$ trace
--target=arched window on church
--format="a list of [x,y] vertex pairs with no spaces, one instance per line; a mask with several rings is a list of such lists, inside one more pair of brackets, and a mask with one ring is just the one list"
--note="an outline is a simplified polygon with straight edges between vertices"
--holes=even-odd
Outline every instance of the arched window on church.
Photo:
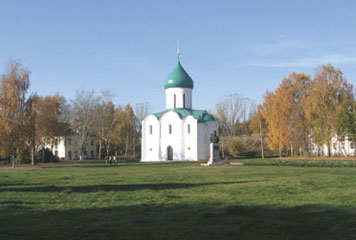
[[172,126],[173,125],[169,124],[169,134],[172,134]]
[[190,124],[188,124],[187,127],[187,133],[190,134],[191,130]]
[[151,136],[152,134],[152,125],[149,126],[149,132]]
[[185,94],[183,94],[183,108],[185,108]]

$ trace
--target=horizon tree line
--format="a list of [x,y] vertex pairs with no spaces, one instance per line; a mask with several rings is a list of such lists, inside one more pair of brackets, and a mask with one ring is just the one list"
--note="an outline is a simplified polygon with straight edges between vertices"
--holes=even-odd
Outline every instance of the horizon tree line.
[[[276,152],[280,155],[286,154],[294,157],[298,151],[300,155],[310,155],[310,144],[315,142],[319,147],[326,146],[330,155],[332,137],[336,134],[341,138],[352,140],[356,139],[356,105],[355,96],[352,84],[348,83],[341,70],[328,63],[319,67],[313,77],[307,74],[293,72],[283,79],[275,91],[266,93],[263,99],[263,103],[257,106],[253,100],[238,94],[223,96],[216,105],[214,114],[219,124],[219,131],[223,156],[227,153],[233,156],[237,156],[243,152],[261,152],[262,158],[264,154],[264,148]],[[99,140],[98,148],[99,158],[113,154],[136,155],[136,149],[140,146],[141,130],[141,121],[151,111],[148,103],[137,103],[134,110],[130,103],[125,106],[113,103],[114,94],[109,91],[105,91],[98,95],[93,91],[77,90],[74,98],[69,101],[59,94],[44,96],[39,96],[35,93],[28,94],[30,83],[29,77],[31,73],[29,69],[23,67],[20,61],[10,60],[5,72],[0,76],[0,156],[10,157],[12,165],[30,156],[32,164],[37,160],[45,161],[45,148],[49,146],[53,150],[56,137],[77,134],[80,151],[80,159],[83,159],[86,145],[89,137],[95,135]]]
[[0,78],[0,156],[9,157],[12,167],[30,156],[32,165],[38,160],[44,160],[46,146],[50,145],[51,151],[56,143],[56,137],[74,134],[78,137],[78,143],[80,150],[80,159],[83,159],[86,145],[90,136],[95,135],[99,140],[99,157],[110,155],[123,154],[127,157],[129,153],[135,156],[137,147],[140,141],[140,120],[148,113],[149,107],[147,103],[140,103],[136,105],[137,117],[131,105],[115,105],[112,100],[114,95],[108,90],[97,96],[94,91],[77,90],[74,98],[68,102],[63,96],[58,93],[54,95],[39,96],[35,93],[28,94],[30,83],[30,70],[24,67],[19,60],[10,60],[4,74]]

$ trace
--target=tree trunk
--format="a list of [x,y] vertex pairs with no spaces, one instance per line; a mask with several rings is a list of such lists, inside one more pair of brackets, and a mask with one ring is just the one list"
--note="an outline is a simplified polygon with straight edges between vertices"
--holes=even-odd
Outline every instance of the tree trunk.
[[45,149],[43,146],[42,150],[43,148],[42,153],[42,161],[44,164],[45,160]]
[[129,142],[128,135],[126,139],[126,142],[125,146],[126,144],[125,149],[125,156],[127,156],[128,148],[128,140]]
[[291,143],[290,142],[291,150],[291,156],[293,159],[294,155],[293,144]]
[[79,160],[82,161],[83,159],[84,151],[83,147],[81,147],[80,152]]
[[101,131],[101,135],[99,147],[99,159],[102,159],[102,150],[104,138],[104,128],[102,127]]
[[[35,165],[35,157],[36,147],[35,143],[36,145],[35,140],[35,132],[33,134],[32,138],[32,142],[31,157],[31,165]],[[36,131],[34,129],[33,129],[33,131]]]
[[222,155],[222,159],[225,159],[224,148],[224,141],[221,141],[221,147]]
[[31,165],[35,165],[35,148],[36,147],[32,146],[31,155]]
[[136,154],[135,149],[135,139],[133,136],[133,156],[135,157]]
[[99,159],[102,159],[102,140],[100,140],[99,149],[99,154],[98,155]]
[[344,156],[347,157],[348,157],[348,153],[347,153],[346,149],[345,145],[346,147],[346,137],[343,143],[341,143],[343,147],[342,146]]
[[35,165],[35,160],[36,144],[36,112],[34,111],[34,107],[32,103],[32,116],[33,114],[32,119],[33,117],[32,122],[32,145],[31,160],[31,164],[34,165]]
[[281,147],[279,147],[279,156],[281,159],[282,156]]
[[32,137],[32,142],[31,157],[31,165],[35,165],[35,154],[36,150],[35,141],[35,132]]
[[302,147],[299,147],[299,154],[301,158],[302,156]]
[[110,145],[108,140],[105,140],[106,148],[106,157],[110,156],[109,155],[109,149]]
[[51,151],[53,155],[53,153],[54,139],[55,138],[52,138],[51,141]]
[[261,124],[261,120],[259,120],[259,124],[260,134],[261,150],[261,158],[264,159],[264,153],[263,142],[262,129]]
[[11,155],[10,159],[11,163],[11,167],[14,168],[15,166],[15,159],[14,155]]

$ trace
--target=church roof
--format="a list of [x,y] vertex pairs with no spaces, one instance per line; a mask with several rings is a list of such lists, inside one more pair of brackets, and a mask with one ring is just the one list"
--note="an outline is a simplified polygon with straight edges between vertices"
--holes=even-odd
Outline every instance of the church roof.
[[216,121],[216,119],[210,114],[204,110],[194,110],[183,108],[175,108],[173,109],[168,109],[162,112],[154,113],[152,114],[154,115],[159,119],[161,116],[170,111],[173,111],[177,113],[180,117],[182,119],[190,115],[191,116],[198,120],[199,124],[200,123],[211,121]]
[[164,83],[164,87],[165,89],[170,88],[193,88],[194,84],[192,79],[184,69],[180,63],[179,59],[176,66],[168,76],[165,81]]

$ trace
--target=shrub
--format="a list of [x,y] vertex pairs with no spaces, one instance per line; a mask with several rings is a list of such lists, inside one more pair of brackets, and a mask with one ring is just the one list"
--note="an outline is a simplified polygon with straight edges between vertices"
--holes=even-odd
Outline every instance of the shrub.
[[41,161],[46,162],[55,162],[59,161],[59,158],[53,155],[52,151],[50,149],[46,148],[45,149],[41,149],[38,153],[39,159],[41,159]]
[[227,153],[232,157],[247,156],[247,157],[256,156],[260,154],[260,141],[258,136],[256,135],[243,135],[245,136],[225,137],[224,138],[224,143],[226,146]]
[[243,151],[243,144],[241,140],[237,138],[230,140],[227,145],[227,150],[230,155],[235,157],[237,156],[241,156],[241,154]]

